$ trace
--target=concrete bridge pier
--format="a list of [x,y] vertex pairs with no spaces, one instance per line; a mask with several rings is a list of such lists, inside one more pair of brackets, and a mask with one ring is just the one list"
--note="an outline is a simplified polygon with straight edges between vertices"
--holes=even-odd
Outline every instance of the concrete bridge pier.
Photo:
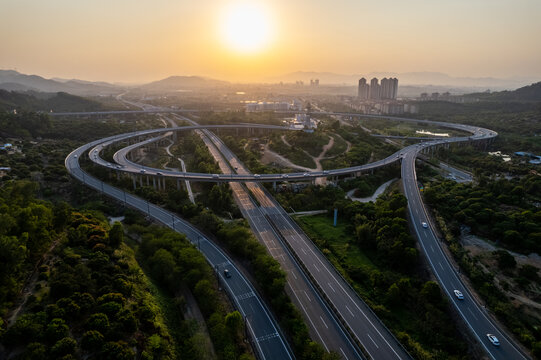
[[156,181],[155,177],[152,177],[153,187],[155,191],[156,189],[156,182],[155,179]]
[[136,183],[136,177],[132,175],[133,186],[134,190],[137,188]]
[[276,182],[277,181],[273,182],[273,190],[276,191]]
[[147,175],[146,180],[146,185],[149,186],[149,178]]
[[143,187],[143,177],[141,176],[139,176],[139,182],[141,187]]

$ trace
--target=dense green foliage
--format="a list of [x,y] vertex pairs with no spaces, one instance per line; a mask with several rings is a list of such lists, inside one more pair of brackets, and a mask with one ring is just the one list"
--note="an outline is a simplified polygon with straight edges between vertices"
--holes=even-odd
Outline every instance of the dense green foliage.
[[468,104],[457,104],[445,102],[425,102],[420,105],[419,118],[427,118],[431,120],[458,123],[462,123],[484,127],[498,132],[498,136],[491,147],[492,151],[498,150],[508,153],[523,151],[541,154],[541,143],[538,136],[541,132],[541,104],[532,104],[497,102],[487,102]]
[[31,112],[23,112],[15,114],[4,112],[0,112],[0,135],[4,137],[18,137],[25,138],[41,136],[45,134],[52,126],[51,122],[48,116],[49,115]]
[[139,267],[133,263],[133,255],[122,242],[122,229],[120,223],[111,229],[104,218],[99,214],[73,212],[66,206],[56,209],[55,215],[62,218],[55,219],[52,206],[42,205],[44,210],[48,209],[50,215],[40,214],[28,215],[24,229],[29,230],[41,227],[61,232],[49,261],[39,268],[39,282],[35,283],[34,293],[28,297],[23,311],[14,324],[5,331],[1,340],[8,352],[23,352],[17,357],[23,359],[57,359],[67,356],[73,358],[114,359],[133,359],[136,354],[146,359],[169,359],[175,357],[167,328],[160,324],[152,300],[145,297],[146,290]]
[[339,222],[337,227],[332,227],[332,218],[323,216],[302,217],[297,220],[310,237],[383,321],[393,332],[415,359],[458,359],[465,358],[467,346],[460,340],[450,315],[450,308],[437,283],[424,280],[424,274],[418,265],[418,252],[414,247],[416,242],[409,234],[406,216],[406,200],[402,195],[396,194],[385,198],[380,197],[376,203],[341,202],[334,205],[339,209]]
[[473,233],[490,239],[512,250],[528,254],[532,252],[541,253],[541,211],[533,204],[541,202],[541,177],[534,175],[530,175],[517,179],[509,180],[503,179],[484,182],[476,185],[466,184],[459,184],[453,181],[434,182],[425,188],[424,197],[428,204],[437,209],[440,214],[446,219],[447,225],[457,236],[460,232],[460,225],[464,224],[470,227]]
[[[228,312],[228,307],[219,291],[214,272],[201,253],[182,235],[163,227],[153,226],[145,228],[139,225],[133,225],[129,228],[142,236],[142,241],[138,249],[138,255],[146,265],[152,277],[161,283],[168,291],[171,297],[175,297],[187,287],[193,294],[204,317],[217,354],[220,359],[252,358],[243,340],[244,326],[242,319],[238,321],[234,320],[237,316],[237,312]],[[185,339],[177,339],[182,342],[181,346],[183,357],[193,359],[204,358],[204,349],[197,347],[193,336],[189,333]],[[182,301],[179,297],[177,301]]]
[[37,189],[37,183],[22,181],[20,182],[9,182],[0,188],[0,315],[4,316],[8,308],[12,306],[15,298],[19,293],[23,283],[45,251],[51,246],[52,241],[58,237],[57,233],[63,230],[64,220],[64,204],[59,204],[55,207],[48,203],[35,199],[34,195]]

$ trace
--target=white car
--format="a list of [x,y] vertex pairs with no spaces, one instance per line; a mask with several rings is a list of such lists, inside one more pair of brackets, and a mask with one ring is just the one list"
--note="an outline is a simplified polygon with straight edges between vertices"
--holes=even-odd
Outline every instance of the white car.
[[424,228],[428,228],[428,224],[426,222],[422,222],[422,227]]
[[280,177],[283,178],[288,178],[289,177],[288,174],[284,174]]
[[455,295],[458,299],[463,300],[464,298],[463,293],[462,295],[461,291],[455,289],[454,292]]
[[493,345],[498,346],[500,345],[500,343],[498,339],[495,335],[488,333],[487,336],[489,340]]

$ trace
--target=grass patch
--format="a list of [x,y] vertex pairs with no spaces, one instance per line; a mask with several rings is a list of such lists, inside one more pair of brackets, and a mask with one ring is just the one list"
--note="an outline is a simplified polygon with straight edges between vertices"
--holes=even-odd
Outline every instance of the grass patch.
[[354,244],[355,239],[349,230],[347,229],[349,224],[343,221],[338,221],[336,227],[333,226],[333,219],[323,215],[310,216],[297,217],[296,220],[312,239],[316,239],[332,252],[334,257],[344,260],[346,265],[364,266],[368,269],[374,269],[376,267],[366,254],[361,251],[358,246]]
[[333,147],[328,150],[325,156],[329,157],[339,155],[343,153],[347,150],[347,144],[345,140],[337,134],[333,134],[334,142]]

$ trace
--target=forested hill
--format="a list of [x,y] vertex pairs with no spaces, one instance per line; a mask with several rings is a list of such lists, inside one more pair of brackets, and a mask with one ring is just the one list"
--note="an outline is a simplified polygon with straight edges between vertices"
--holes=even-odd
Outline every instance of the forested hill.
[[513,91],[505,91],[489,93],[478,93],[469,95],[480,99],[481,100],[493,101],[514,102],[541,102],[541,82],[538,82],[531,85],[523,87]]
[[24,110],[29,111],[59,112],[68,111],[96,111],[104,109],[100,103],[88,99],[63,92],[53,93],[44,93],[28,92],[26,93],[12,92],[0,89],[0,111]]

